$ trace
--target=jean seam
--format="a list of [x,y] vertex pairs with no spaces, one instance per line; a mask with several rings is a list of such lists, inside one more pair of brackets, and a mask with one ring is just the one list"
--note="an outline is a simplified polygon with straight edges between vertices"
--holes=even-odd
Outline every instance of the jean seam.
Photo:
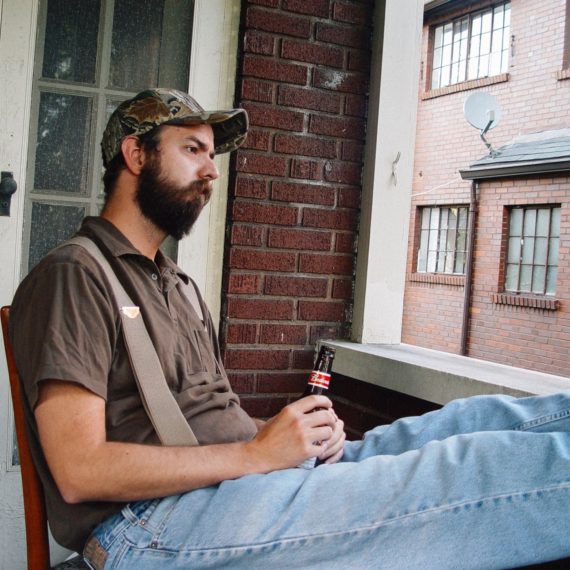
[[132,546],[125,540],[125,543],[121,547],[116,556],[113,557],[113,562],[109,570],[113,570],[119,568],[127,553]]
[[535,427],[549,424],[570,417],[570,410],[566,409],[558,412],[552,413],[545,416],[541,416],[532,420],[529,420],[518,425],[513,428],[514,431],[526,431]]
[[[281,545],[285,545],[301,541],[308,541],[318,539],[336,538],[374,531],[391,524],[410,518],[427,514],[442,513],[474,505],[488,504],[498,500],[502,500],[510,498],[530,496],[541,493],[546,493],[564,490],[570,490],[570,481],[537,489],[499,494],[478,499],[472,499],[429,508],[393,517],[374,524],[349,529],[316,534],[308,534],[256,543],[219,547],[182,549],[160,546],[156,543],[151,547],[152,551],[158,554],[162,553],[195,554],[213,552],[234,552],[244,550],[262,549]],[[148,550],[148,547],[142,547],[132,544],[132,548],[138,550]]]
[[165,527],[177,504],[178,503],[173,503],[170,507],[164,514],[161,519],[159,524],[157,526],[149,525],[147,524],[146,530],[150,531],[153,536],[152,543],[157,543],[160,539]]

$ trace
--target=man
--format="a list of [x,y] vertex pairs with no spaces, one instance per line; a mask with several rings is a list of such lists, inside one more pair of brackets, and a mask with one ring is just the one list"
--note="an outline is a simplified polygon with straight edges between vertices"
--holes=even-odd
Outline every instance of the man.
[[[10,334],[27,399],[27,415],[34,455],[46,492],[49,519],[57,541],[79,551],[86,542],[85,556],[93,568],[444,568],[505,568],[570,555],[567,520],[570,508],[570,394],[516,400],[505,397],[484,397],[455,402],[422,418],[408,418],[369,432],[362,442],[345,442],[343,427],[327,397],[311,396],[293,403],[265,424],[252,419],[241,409],[224,372],[210,316],[202,323],[181,289],[188,277],[158,249],[168,233],[178,239],[187,233],[211,195],[211,182],[218,177],[213,155],[238,148],[248,131],[245,111],[205,112],[190,96],[173,90],[148,90],[118,106],[103,135],[106,202],[100,217],[86,219],[79,233],[96,241],[142,314],[172,392],[199,441],[199,447],[162,447],[144,410],[127,355],[112,290],[98,263],[79,247],[67,246],[50,253],[21,284],[12,305]],[[328,464],[313,470],[295,469],[304,459],[318,456]]]

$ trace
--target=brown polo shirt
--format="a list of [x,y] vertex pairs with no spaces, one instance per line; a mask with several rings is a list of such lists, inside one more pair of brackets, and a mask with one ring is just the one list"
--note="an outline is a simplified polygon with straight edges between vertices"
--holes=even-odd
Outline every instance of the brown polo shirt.
[[[54,379],[78,383],[106,400],[107,440],[154,444],[159,440],[143,407],[124,344],[118,312],[111,287],[99,265],[83,248],[71,246],[54,250],[35,267],[18,288],[11,308],[10,335],[27,402],[26,417],[31,439],[32,454],[44,486],[50,526],[57,542],[78,552],[96,524],[124,507],[121,503],[95,502],[72,505],[64,502],[51,476],[40,446],[33,412],[38,400],[38,386],[43,380]],[[221,362],[219,348],[211,318],[200,298],[205,320],[205,328],[181,288],[181,282],[188,283],[188,277],[169,259],[159,252],[155,263],[139,253],[113,225],[100,218],[87,218],[78,233],[94,240],[104,253],[133,302],[139,306],[171,390],[201,445],[250,440],[256,432],[254,421],[240,408],[238,396],[233,393]]]

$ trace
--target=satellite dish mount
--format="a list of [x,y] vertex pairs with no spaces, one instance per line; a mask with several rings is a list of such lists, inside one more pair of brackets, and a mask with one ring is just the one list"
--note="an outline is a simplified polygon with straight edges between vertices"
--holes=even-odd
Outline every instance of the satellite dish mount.
[[488,150],[491,157],[495,157],[497,153],[492,147],[491,143],[487,140],[486,135],[489,130],[495,127],[499,123],[501,116],[501,110],[494,96],[489,93],[477,92],[468,96],[464,104],[464,115],[467,121],[474,127],[479,130],[481,138]]

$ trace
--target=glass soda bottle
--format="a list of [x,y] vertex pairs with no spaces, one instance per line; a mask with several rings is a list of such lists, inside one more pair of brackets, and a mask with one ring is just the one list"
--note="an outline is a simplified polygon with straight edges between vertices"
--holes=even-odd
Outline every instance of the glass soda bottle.
[[[311,372],[305,389],[302,397],[313,395],[321,395],[327,393],[330,385],[331,371],[336,349],[326,346],[321,346],[314,368]],[[317,466],[321,462],[316,458],[309,458],[301,463],[298,467],[307,469],[311,469]],[[316,411],[321,408],[317,408],[312,411]]]

